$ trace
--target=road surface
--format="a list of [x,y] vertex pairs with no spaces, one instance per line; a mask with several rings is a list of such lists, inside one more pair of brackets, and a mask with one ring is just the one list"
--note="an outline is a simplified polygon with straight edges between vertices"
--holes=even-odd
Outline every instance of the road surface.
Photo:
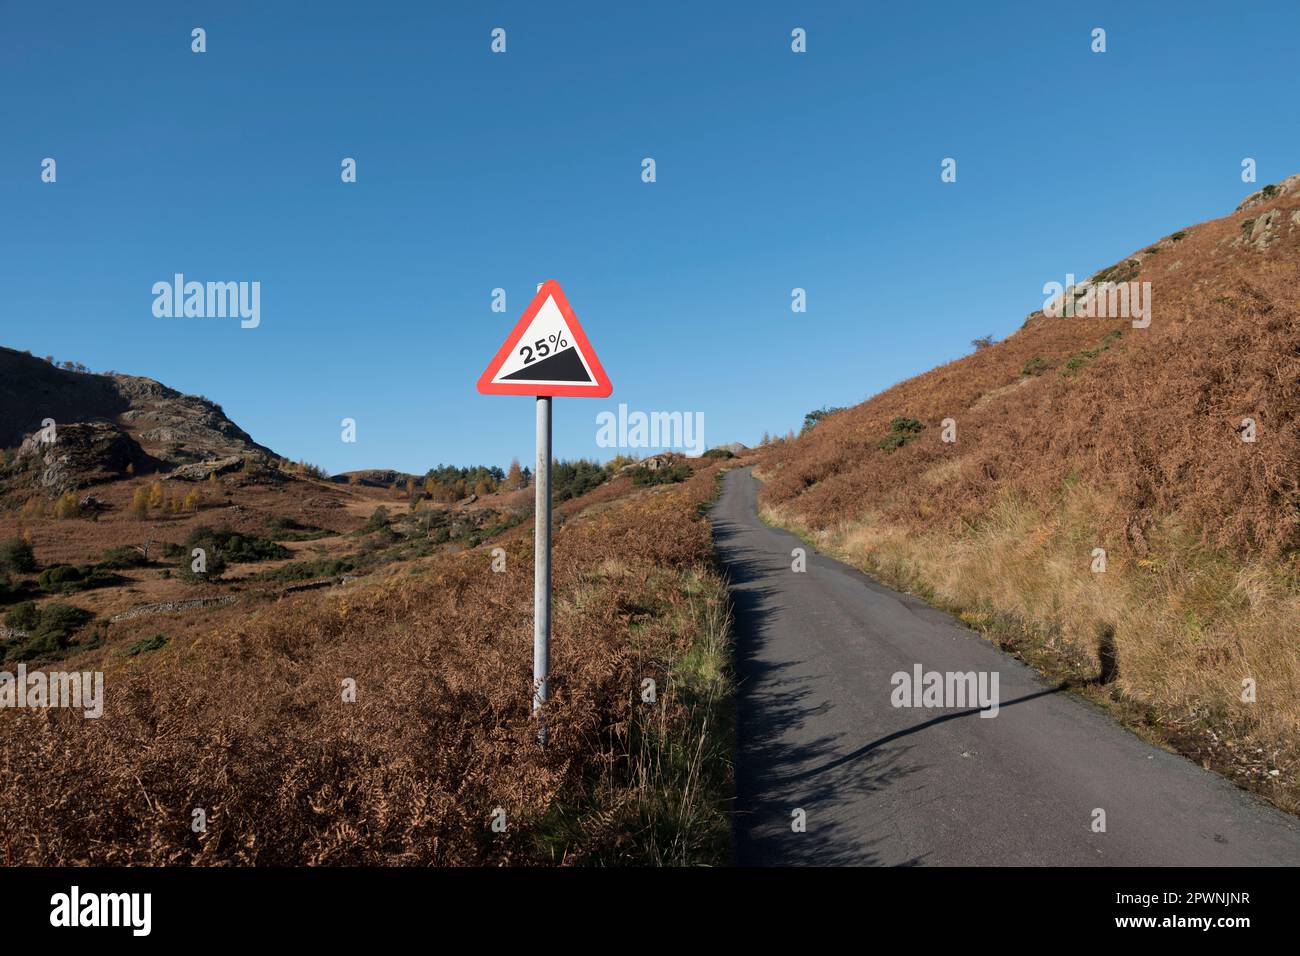
[[[816,553],[791,533],[764,526],[756,515],[757,482],[747,469],[729,472],[713,514],[715,541],[730,578],[737,619],[738,690],[736,860],[741,865],[1279,865],[1300,863],[1300,822],[1184,759],[1155,748],[1118,726],[1102,711],[1052,684],[920,599],[887,589],[860,572]],[[996,717],[983,717],[972,707],[939,709],[893,707],[891,676],[919,664],[927,671],[998,673],[1000,708]],[[807,549],[807,572],[792,572],[792,548]],[[1093,832],[1097,809],[1105,812],[1105,832]],[[794,832],[797,810],[804,811],[806,830]]]

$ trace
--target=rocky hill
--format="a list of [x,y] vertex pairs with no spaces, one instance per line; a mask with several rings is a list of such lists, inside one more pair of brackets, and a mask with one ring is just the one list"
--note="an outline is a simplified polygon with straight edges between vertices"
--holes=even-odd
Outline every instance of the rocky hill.
[[[0,449],[6,450],[6,477],[11,481],[24,476],[45,490],[62,491],[104,481],[131,471],[170,471],[178,466],[250,456],[263,460],[278,457],[268,448],[259,444],[225,415],[221,407],[202,397],[185,395],[149,378],[116,374],[100,374],[64,369],[27,353],[0,347]],[[43,427],[46,421],[54,422],[52,433]]]

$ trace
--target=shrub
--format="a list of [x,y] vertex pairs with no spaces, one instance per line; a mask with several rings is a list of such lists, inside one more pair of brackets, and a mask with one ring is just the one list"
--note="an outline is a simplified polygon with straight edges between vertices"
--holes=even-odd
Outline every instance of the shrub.
[[204,549],[204,572],[197,572],[192,568],[196,559],[192,554],[192,550],[186,553],[177,571],[178,576],[183,580],[189,583],[199,583],[213,581],[221,577],[228,565],[223,554],[219,549],[205,547],[200,544],[195,546]]
[[361,528],[361,533],[366,534],[389,528],[391,524],[389,514],[386,508],[382,506],[378,506],[367,521]]
[[118,546],[106,550],[102,553],[96,567],[114,570],[123,570],[147,565],[148,561],[140,550],[130,546]]
[[890,425],[891,432],[896,433],[918,433],[926,427],[917,419],[901,416],[897,416],[891,420]]
[[925,426],[919,420],[904,416],[895,416],[890,423],[890,434],[879,442],[879,447],[888,451],[892,451],[905,445],[916,438]]
[[214,556],[218,555],[232,562],[253,562],[282,559],[290,556],[291,552],[268,538],[236,532],[227,527],[216,529],[201,524],[190,533],[184,547],[184,555],[189,556],[194,548],[202,548],[206,552],[210,573]]
[[4,620],[7,627],[18,631],[31,632],[39,625],[41,615],[34,602],[29,600],[17,605],[6,614]]
[[571,461],[554,461],[552,468],[551,480],[552,500],[557,503],[582,496],[608,479],[609,475],[601,465],[584,459],[578,459]]
[[994,337],[991,335],[986,335],[977,338],[971,341],[972,347],[977,351],[987,348],[994,344]]
[[21,538],[16,537],[0,543],[0,569],[16,573],[27,573],[34,572],[37,566],[33,550],[30,543]]
[[6,615],[5,622],[8,627],[28,633],[29,639],[20,646],[9,648],[6,659],[29,660],[36,658],[60,656],[59,652],[67,646],[72,635],[94,616],[88,611],[71,605],[54,603],[38,610],[32,601],[27,601],[17,606]]
[[1022,375],[1029,376],[1035,376],[1043,373],[1049,366],[1047,361],[1040,357],[1036,356],[1027,361],[1022,369]]
[[84,580],[84,574],[79,568],[69,565],[54,565],[42,571],[38,579],[39,588],[46,591],[58,591],[63,589],[64,585],[76,584]]
[[825,418],[837,412],[845,410],[841,407],[832,407],[824,406],[821,408],[810,412],[805,415],[801,434],[808,431]]
[[736,456],[731,450],[724,448],[713,448],[705,451],[702,457],[716,459],[730,459]]
[[690,478],[692,474],[691,468],[682,462],[668,467],[664,467],[654,470],[641,466],[628,470],[635,485],[649,486],[681,482]]
[[57,565],[45,569],[38,578],[38,585],[42,590],[52,594],[68,593],[115,585],[121,583],[123,579],[108,569],[90,565],[79,566],[65,565]]
[[301,561],[291,562],[273,570],[264,572],[259,576],[262,580],[285,582],[306,581],[339,576],[347,572],[358,570],[358,562],[354,557],[346,556],[340,558],[324,559],[313,561]]
[[42,609],[39,623],[32,635],[37,638],[46,637],[53,639],[60,648],[65,647],[71,635],[93,618],[93,614],[87,610],[71,605],[53,602]]

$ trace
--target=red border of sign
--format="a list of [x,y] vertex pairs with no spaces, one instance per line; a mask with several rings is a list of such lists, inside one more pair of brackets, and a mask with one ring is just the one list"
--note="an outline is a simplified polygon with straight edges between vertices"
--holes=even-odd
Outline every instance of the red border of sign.
[[[558,282],[552,279],[544,281],[522,316],[477,382],[477,390],[484,394],[587,397],[607,397],[612,394],[613,387],[598,358]],[[550,297],[554,298],[575,340],[575,345],[579,349],[595,379],[595,383],[588,385],[527,383],[523,382],[499,382],[494,384],[492,380],[522,338],[536,314]]]

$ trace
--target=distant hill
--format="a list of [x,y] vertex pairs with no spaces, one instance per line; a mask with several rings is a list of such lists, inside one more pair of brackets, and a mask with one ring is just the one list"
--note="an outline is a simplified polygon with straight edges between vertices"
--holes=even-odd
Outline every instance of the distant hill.
[[424,480],[424,476],[405,473],[389,469],[364,469],[334,474],[329,479],[332,483],[355,484],[376,488],[393,488],[404,487],[409,480],[419,486]]

